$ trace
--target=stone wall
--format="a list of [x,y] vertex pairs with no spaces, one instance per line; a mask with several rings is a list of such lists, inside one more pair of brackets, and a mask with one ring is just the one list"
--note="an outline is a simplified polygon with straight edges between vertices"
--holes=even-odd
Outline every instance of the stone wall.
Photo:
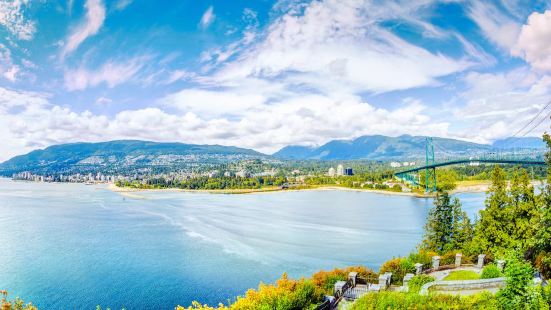
[[506,278],[502,277],[500,278],[473,280],[442,281],[436,281],[425,284],[420,290],[420,294],[425,295],[430,291],[453,291],[470,290],[474,290],[494,288],[499,288],[504,287],[506,283]]

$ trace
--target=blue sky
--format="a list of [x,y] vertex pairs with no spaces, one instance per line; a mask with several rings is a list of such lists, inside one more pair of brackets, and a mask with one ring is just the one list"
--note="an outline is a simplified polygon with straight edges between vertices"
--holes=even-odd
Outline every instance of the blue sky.
[[[115,1],[93,0],[48,1],[0,0],[0,121],[1,131],[0,160],[35,149],[59,143],[121,139],[138,139],[205,144],[237,145],[269,153],[289,144],[318,145],[333,139],[347,139],[367,134],[443,136],[485,143],[514,134],[545,106],[551,97],[551,11],[547,2],[506,0],[488,1],[391,1],[333,0],[311,1],[286,0],[226,1],[189,0],[169,1],[121,0]],[[549,124],[545,121],[540,127],[519,134],[540,135]]]

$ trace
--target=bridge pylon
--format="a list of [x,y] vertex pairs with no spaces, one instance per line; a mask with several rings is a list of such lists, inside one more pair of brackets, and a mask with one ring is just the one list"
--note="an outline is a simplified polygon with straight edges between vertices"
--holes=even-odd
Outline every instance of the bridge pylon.
[[425,158],[426,159],[425,166],[425,181],[425,192],[429,193],[430,192],[436,192],[437,188],[436,168],[433,166],[435,165],[434,146],[432,137],[426,137],[426,143],[425,147],[426,151]]

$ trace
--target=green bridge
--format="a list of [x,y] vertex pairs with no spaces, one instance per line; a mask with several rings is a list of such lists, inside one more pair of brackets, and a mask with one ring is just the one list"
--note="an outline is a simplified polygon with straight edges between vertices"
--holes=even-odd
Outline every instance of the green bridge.
[[399,171],[395,173],[396,177],[419,187],[420,183],[419,172],[425,171],[425,192],[436,192],[437,185],[436,168],[441,167],[462,164],[484,163],[541,166],[545,166],[546,162],[543,160],[542,153],[532,152],[534,151],[515,153],[508,152],[504,154],[496,152],[492,152],[466,158],[448,158],[440,162],[435,162],[434,149],[434,144],[431,137],[427,137],[425,148],[425,164],[419,166]]

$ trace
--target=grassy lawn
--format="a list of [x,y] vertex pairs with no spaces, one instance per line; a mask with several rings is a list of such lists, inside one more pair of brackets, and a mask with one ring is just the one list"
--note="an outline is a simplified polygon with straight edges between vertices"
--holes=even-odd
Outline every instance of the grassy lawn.
[[457,271],[453,271],[442,280],[473,280],[480,279],[480,275],[477,273],[473,271],[467,270],[461,270]]

